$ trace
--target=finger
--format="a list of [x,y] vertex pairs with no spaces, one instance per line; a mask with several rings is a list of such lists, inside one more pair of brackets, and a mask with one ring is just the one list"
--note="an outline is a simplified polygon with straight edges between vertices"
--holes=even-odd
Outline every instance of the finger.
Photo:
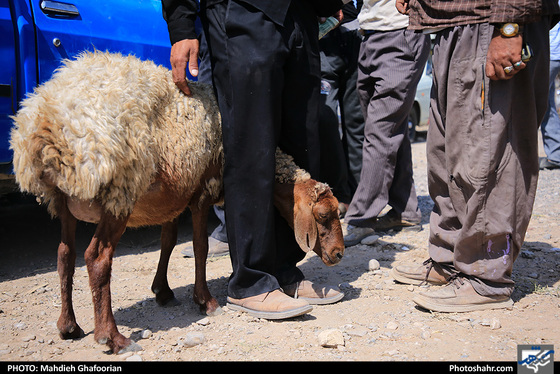
[[192,93],[189,86],[188,86],[186,78],[181,81],[179,81],[175,82],[178,88],[187,96],[191,96],[192,94]]
[[502,65],[501,69],[496,69],[496,72],[499,80],[507,80],[512,78],[516,73],[515,68],[511,65],[509,65],[504,67]]
[[521,70],[525,68],[526,67],[526,63],[520,60],[520,61],[517,62],[513,64],[513,67],[517,70]]
[[190,74],[194,77],[197,77],[199,72],[198,65],[198,50],[194,51],[194,50],[190,52],[189,61],[189,70]]
[[172,67],[172,74],[173,80],[177,87],[187,96],[191,96],[191,92],[186,79],[186,62],[184,63],[179,63],[173,66]]
[[343,22],[342,21],[344,17],[342,10],[340,10],[335,14],[335,17],[339,22]]
[[396,7],[399,13],[406,15],[410,12],[409,11],[408,2],[404,1],[396,1]]
[[493,64],[489,63],[487,63],[485,68],[486,76],[492,80],[496,80],[498,79],[496,76],[496,70]]

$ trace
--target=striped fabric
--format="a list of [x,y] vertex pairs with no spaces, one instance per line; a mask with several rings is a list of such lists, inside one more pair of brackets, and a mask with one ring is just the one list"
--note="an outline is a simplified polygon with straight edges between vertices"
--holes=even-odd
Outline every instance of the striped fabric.
[[439,27],[445,27],[487,22],[494,23],[514,22],[521,23],[533,22],[539,19],[541,15],[559,14],[558,4],[556,0],[486,0],[457,0],[453,1],[447,0],[410,0],[410,29],[421,29]]

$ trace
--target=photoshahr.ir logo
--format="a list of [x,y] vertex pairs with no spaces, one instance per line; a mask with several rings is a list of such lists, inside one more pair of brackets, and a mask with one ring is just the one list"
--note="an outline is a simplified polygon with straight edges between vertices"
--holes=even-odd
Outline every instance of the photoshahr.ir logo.
[[554,370],[554,352],[553,345],[518,345],[518,373],[523,374],[529,373],[530,374],[553,374]]

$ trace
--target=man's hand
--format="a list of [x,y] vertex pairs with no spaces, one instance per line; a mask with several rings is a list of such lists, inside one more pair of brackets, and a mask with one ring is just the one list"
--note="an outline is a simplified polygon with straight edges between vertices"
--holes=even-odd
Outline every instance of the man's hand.
[[527,67],[525,63],[521,61],[521,55],[523,40],[521,34],[513,37],[505,37],[501,35],[499,31],[495,30],[487,52],[486,69],[485,67],[486,75],[492,80],[505,80],[510,79],[521,70]]
[[190,74],[195,78],[198,74],[198,63],[199,43],[197,39],[184,39],[172,45],[170,56],[170,61],[172,69],[172,76],[174,82],[180,90],[188,96],[191,96],[191,92],[186,79],[186,69],[188,64]]
[[408,15],[410,9],[409,6],[409,0],[396,0],[396,7],[399,13],[406,15]]

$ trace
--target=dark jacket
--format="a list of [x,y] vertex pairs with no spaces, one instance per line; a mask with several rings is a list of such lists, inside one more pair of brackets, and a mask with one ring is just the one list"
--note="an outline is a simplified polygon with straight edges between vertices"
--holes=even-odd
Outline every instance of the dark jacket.
[[[198,10],[198,2],[195,0],[162,0],[162,6],[163,16],[167,23],[170,36],[171,44],[184,39],[194,39],[197,37],[194,26]],[[246,3],[260,10],[275,23],[282,25],[286,16],[291,1],[305,1],[309,2],[316,12],[318,16],[330,16],[340,10],[343,5],[344,0],[238,0]],[[209,6],[226,0],[201,0],[201,6]]]

